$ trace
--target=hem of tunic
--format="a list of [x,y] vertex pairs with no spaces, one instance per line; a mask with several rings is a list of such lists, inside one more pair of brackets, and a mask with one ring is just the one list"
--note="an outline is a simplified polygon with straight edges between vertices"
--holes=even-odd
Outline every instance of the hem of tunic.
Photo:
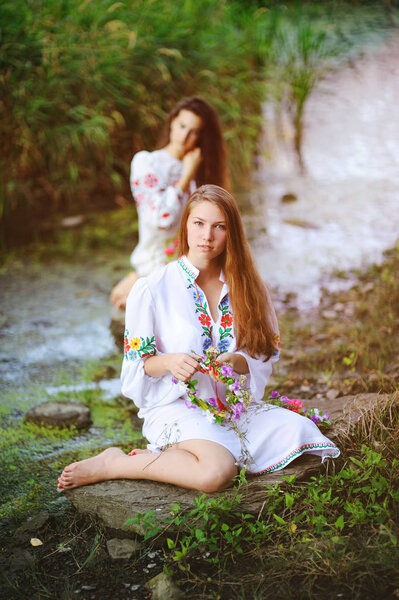
[[340,451],[334,443],[307,443],[298,447],[281,460],[274,464],[260,471],[252,473],[254,475],[260,475],[277,471],[282,469],[288,465],[291,462],[300,456],[305,453],[314,453],[319,450],[324,450],[329,453],[322,457],[322,462],[328,458],[336,458],[340,455]]

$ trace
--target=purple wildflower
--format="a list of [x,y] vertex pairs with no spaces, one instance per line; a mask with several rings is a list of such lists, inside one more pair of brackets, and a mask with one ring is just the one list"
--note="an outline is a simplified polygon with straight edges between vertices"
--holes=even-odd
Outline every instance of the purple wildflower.
[[191,409],[195,409],[197,407],[193,404],[192,404],[190,400],[186,400],[185,403],[187,408]]
[[177,384],[178,382],[178,381],[173,375],[171,379],[174,384]]
[[272,391],[270,394],[270,398],[273,399],[279,398],[280,395],[278,391]]
[[321,416],[322,420],[327,420],[327,422],[330,418],[330,417],[328,413],[323,413]]
[[217,402],[215,398],[214,397],[210,397],[208,400],[208,404],[213,407],[217,407]]
[[322,419],[321,418],[320,416],[316,414],[311,414],[309,418],[316,424],[320,423]]
[[233,421],[237,421],[240,417],[245,411],[243,404],[240,401],[232,406],[232,417]]
[[289,402],[289,398],[286,396],[281,396],[280,399],[283,403],[287,403]]
[[240,390],[240,384],[238,380],[235,380],[234,383],[230,384],[228,388],[229,390],[230,391],[234,393],[235,392],[239,390]]
[[221,375],[229,377],[231,377],[233,373],[233,368],[224,364],[223,364],[221,368]]

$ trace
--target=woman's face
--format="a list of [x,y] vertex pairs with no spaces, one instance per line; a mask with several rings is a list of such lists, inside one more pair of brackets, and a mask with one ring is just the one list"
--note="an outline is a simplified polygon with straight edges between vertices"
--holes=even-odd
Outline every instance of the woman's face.
[[188,218],[187,225],[187,237],[189,249],[188,258],[194,265],[199,266],[205,262],[209,262],[219,257],[225,249],[227,236],[226,221],[224,214],[216,205],[209,201],[202,201],[194,206]]
[[182,109],[175,118],[171,121],[169,145],[173,147],[180,159],[186,154],[197,146],[202,125],[202,118],[187,109]]

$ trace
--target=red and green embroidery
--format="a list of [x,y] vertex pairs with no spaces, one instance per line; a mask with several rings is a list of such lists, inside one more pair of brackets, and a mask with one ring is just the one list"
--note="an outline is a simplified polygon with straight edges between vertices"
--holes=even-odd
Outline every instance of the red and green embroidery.
[[[203,346],[204,350],[214,345],[213,334],[213,328],[211,318],[208,311],[208,306],[203,293],[198,287],[195,281],[195,274],[189,269],[180,257],[177,262],[186,274],[188,279],[188,284],[187,288],[192,290],[195,307],[195,311],[202,326]],[[233,317],[230,311],[228,296],[227,293],[224,298],[220,301],[218,308],[222,315],[219,330],[219,341],[217,345],[218,349],[222,352],[226,352],[233,337]]]
[[219,331],[220,340],[218,344],[218,349],[221,351],[226,351],[229,345],[230,341],[228,338],[233,338],[233,317],[230,311],[229,303],[228,299],[228,295],[226,295],[219,304],[219,309],[222,314]]
[[151,338],[147,337],[131,337],[128,330],[126,328],[124,339],[124,355],[126,359],[131,360],[137,360],[144,357],[154,355],[157,353],[156,348],[155,338],[153,335]]

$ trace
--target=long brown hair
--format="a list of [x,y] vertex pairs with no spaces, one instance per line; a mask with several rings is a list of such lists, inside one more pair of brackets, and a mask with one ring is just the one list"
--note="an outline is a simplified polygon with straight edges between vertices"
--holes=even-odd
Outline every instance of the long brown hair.
[[188,254],[187,222],[192,209],[201,202],[208,201],[217,206],[223,212],[226,222],[226,245],[225,250],[221,256],[221,263],[229,289],[229,296],[233,311],[234,321],[234,330],[238,348],[247,350],[251,356],[264,355],[268,358],[278,349],[278,327],[274,309],[269,292],[261,278],[254,263],[244,231],[242,220],[235,200],[231,194],[219,186],[213,185],[203,185],[193,193],[185,207],[182,217],[179,233],[179,255]]
[[227,154],[220,121],[218,116],[212,105],[205,100],[199,97],[188,97],[179,102],[169,113],[162,136],[158,145],[159,148],[163,147],[168,144],[169,140],[171,122],[183,109],[190,111],[202,119],[202,125],[197,146],[201,148],[202,160],[197,172],[195,180],[197,188],[206,183],[218,185],[228,189],[230,185],[227,167]]

